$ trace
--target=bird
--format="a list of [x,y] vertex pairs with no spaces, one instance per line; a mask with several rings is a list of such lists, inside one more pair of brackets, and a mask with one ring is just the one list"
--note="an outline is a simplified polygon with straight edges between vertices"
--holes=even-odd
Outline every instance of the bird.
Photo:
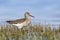
[[31,17],[35,18],[33,17],[35,16],[32,16],[29,12],[25,12],[24,17],[24,18],[14,20],[10,20],[6,21],[8,23],[12,25],[16,26],[21,29],[22,28],[27,26],[31,24]]

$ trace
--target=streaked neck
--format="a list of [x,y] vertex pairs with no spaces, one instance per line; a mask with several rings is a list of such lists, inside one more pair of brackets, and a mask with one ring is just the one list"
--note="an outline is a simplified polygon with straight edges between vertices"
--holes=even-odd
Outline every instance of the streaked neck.
[[25,18],[26,20],[30,20],[30,16],[27,17],[26,15]]

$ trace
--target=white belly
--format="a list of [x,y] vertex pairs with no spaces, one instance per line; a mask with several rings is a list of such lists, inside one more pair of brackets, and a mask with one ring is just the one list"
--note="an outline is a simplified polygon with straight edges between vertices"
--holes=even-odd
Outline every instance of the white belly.
[[28,25],[30,22],[25,23],[27,22],[22,22],[24,23],[12,24],[18,27],[19,28],[21,28]]

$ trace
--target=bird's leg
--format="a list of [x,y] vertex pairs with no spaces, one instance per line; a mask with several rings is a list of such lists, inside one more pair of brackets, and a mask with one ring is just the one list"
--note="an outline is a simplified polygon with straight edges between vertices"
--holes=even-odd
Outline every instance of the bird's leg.
[[31,21],[28,25],[28,28],[32,26],[32,25]]

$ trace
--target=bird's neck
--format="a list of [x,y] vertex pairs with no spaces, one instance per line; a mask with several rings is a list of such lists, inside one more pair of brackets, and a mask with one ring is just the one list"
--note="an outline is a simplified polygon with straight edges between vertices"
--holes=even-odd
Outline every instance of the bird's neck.
[[25,19],[27,20],[31,20],[30,19],[29,15],[28,18],[26,15]]

